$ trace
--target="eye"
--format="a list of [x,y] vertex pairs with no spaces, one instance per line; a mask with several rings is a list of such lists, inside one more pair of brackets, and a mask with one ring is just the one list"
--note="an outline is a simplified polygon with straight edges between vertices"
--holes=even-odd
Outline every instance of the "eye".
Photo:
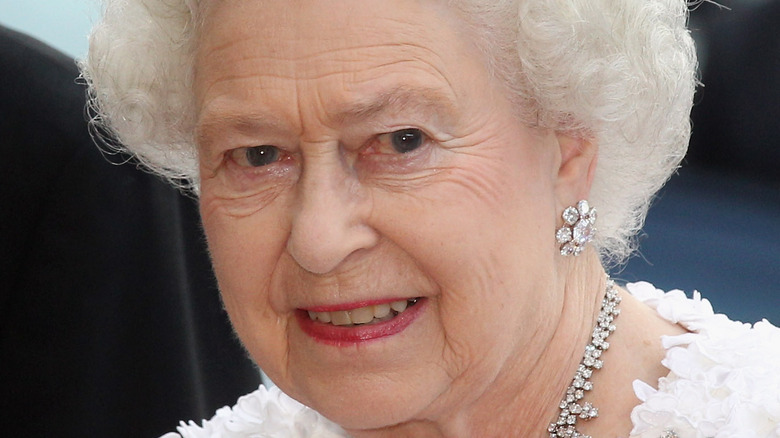
[[387,139],[382,138],[381,140],[390,142],[389,144],[395,152],[403,154],[410,152],[422,146],[425,140],[425,134],[417,128],[409,128],[382,135],[387,137]]
[[269,165],[279,160],[281,154],[279,148],[269,145],[261,145],[261,146],[238,148],[231,151],[230,154],[231,158],[239,165],[245,167],[260,167]]

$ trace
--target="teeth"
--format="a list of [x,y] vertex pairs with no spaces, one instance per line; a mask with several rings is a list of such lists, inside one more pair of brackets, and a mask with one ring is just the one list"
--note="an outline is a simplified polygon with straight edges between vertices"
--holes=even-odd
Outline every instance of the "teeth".
[[329,312],[318,312],[317,315],[317,319],[325,323],[330,323],[331,321],[331,316]]
[[366,307],[355,309],[349,312],[351,320],[353,324],[364,324],[370,322],[374,319],[374,311],[373,306]]
[[409,304],[413,304],[417,302],[417,298],[409,300],[402,300],[354,309],[347,311],[319,312],[308,311],[309,319],[340,326],[356,324],[366,324],[380,320],[385,320],[406,310]]
[[390,304],[390,307],[397,312],[403,312],[407,307],[407,301],[395,301]]
[[328,312],[318,312],[308,311],[308,314],[311,320],[318,320],[322,322],[329,323],[331,322],[331,314]]
[[391,307],[390,304],[382,304],[374,306],[374,317],[377,318],[383,318],[389,315],[391,311]]
[[335,311],[330,313],[332,319],[331,323],[335,325],[348,325],[352,323],[349,312],[347,311]]

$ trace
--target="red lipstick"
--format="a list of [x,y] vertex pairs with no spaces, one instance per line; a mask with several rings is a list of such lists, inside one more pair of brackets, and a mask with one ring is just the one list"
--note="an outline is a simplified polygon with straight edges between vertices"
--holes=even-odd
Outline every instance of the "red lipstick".
[[347,306],[332,306],[311,308],[306,310],[300,309],[296,311],[296,317],[303,332],[310,336],[316,341],[337,346],[346,346],[371,341],[398,334],[404,330],[421,315],[427,303],[426,299],[418,299],[416,303],[410,306],[405,310],[386,321],[368,324],[345,326],[340,326],[313,320],[308,315],[307,311],[333,311],[358,308],[370,305],[383,303],[383,301],[357,304],[353,303]]

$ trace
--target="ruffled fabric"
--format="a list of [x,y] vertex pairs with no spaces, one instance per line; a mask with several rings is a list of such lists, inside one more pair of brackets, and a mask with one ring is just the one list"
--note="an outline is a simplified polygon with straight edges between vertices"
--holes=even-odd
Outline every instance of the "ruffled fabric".
[[662,363],[670,370],[669,376],[659,379],[656,387],[640,381],[634,381],[634,391],[642,403],[632,410],[631,418],[634,425],[631,438],[663,438],[667,437],[692,438],[780,438],[780,330],[765,320],[753,325],[732,321],[723,315],[714,314],[710,303],[695,291],[692,299],[688,299],[682,291],[676,290],[665,293],[646,282],[627,284],[626,288],[636,297],[657,311],[663,318],[687,328],[690,332],[682,335],[662,337],[662,344],[668,351]]
[[172,432],[162,436],[161,438],[305,438],[313,437],[322,438],[346,438],[350,437],[341,428],[316,412],[291,398],[275,387],[269,389],[261,385],[258,390],[241,397],[233,408],[224,407],[216,411],[216,415],[209,420],[204,420],[200,426],[191,421],[187,423],[181,422],[176,433]]
[[[780,330],[765,320],[753,325],[732,321],[723,315],[716,315],[708,301],[695,292],[691,300],[682,291],[676,290],[665,293],[649,283],[628,283],[625,287],[636,297],[657,311],[663,318],[686,327],[690,332],[682,335],[662,337],[662,344],[668,351],[662,363],[670,370],[669,376],[659,379],[656,386],[640,381],[634,381],[634,391],[642,403],[633,409],[631,419],[634,425],[630,438],[780,438]],[[160,438],[350,438],[345,431],[316,412],[287,396],[277,388],[267,389],[263,385],[256,391],[240,398],[235,406],[219,409],[213,418],[200,424],[181,422],[176,433],[166,434]]]

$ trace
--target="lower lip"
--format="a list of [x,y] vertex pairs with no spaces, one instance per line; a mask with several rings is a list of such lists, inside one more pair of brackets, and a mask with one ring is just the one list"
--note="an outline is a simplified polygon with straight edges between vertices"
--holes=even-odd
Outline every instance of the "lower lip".
[[427,303],[426,299],[420,299],[417,303],[409,307],[405,311],[386,321],[373,324],[350,326],[337,326],[312,320],[306,311],[299,310],[295,313],[303,332],[319,342],[337,346],[347,346],[371,341],[395,335],[403,331],[419,317]]

